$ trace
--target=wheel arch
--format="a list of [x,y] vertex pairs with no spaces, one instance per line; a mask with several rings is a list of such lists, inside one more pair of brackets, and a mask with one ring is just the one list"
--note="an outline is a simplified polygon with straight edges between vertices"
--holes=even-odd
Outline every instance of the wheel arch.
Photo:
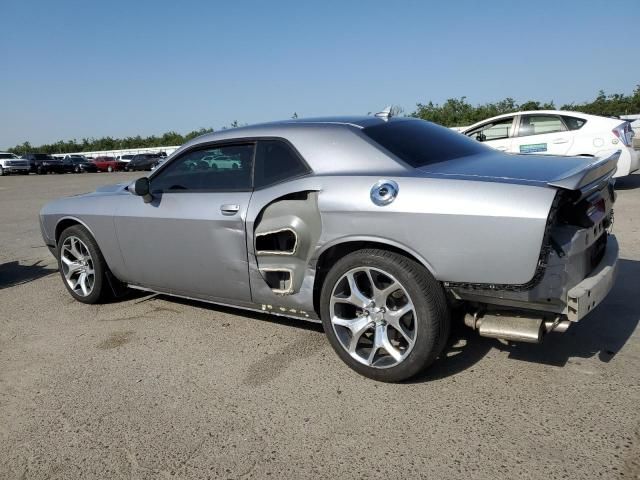
[[331,265],[343,257],[357,250],[372,248],[389,251],[397,253],[414,261],[426,268],[436,279],[437,277],[435,271],[429,262],[411,249],[400,243],[384,238],[363,236],[361,237],[354,237],[342,238],[324,245],[320,251],[315,266],[315,274],[313,290],[313,304],[314,310],[320,318],[320,296],[324,281],[330,269]]
[[96,237],[94,233],[90,227],[83,221],[76,217],[70,216],[62,217],[57,221],[54,232],[54,238],[57,246],[59,238],[64,230],[74,225],[80,225],[86,228],[92,236],[97,241]]

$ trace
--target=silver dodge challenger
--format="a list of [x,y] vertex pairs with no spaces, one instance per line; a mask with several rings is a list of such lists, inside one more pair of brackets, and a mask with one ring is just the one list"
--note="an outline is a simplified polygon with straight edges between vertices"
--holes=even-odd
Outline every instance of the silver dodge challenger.
[[606,296],[614,282],[618,252],[616,238],[610,234],[615,196],[612,179],[620,152],[604,159],[503,154],[453,131],[422,120],[379,116],[293,120],[232,129],[205,135],[184,145],[148,177],[48,203],[39,214],[43,239],[57,259],[63,283],[75,300],[94,304],[132,288],[301,319],[321,322],[331,345],[343,361],[360,374],[381,381],[402,381],[420,372],[437,358],[446,344],[452,317],[462,320],[481,335],[513,341],[539,342],[548,331],[563,331],[593,310]]

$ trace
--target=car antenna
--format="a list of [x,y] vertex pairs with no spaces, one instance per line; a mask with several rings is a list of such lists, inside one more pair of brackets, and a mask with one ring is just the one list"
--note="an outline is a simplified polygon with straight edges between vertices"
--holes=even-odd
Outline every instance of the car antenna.
[[390,118],[392,117],[392,111],[391,113],[392,108],[391,106],[387,106],[386,108],[381,111],[376,113],[375,117],[381,118],[386,121]]

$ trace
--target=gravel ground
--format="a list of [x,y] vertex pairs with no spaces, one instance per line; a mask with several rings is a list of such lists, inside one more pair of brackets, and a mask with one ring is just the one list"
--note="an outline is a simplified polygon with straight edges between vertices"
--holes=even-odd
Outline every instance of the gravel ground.
[[512,478],[640,478],[640,217],[640,174],[619,183],[615,230],[621,245],[620,276],[609,298],[591,315],[563,335],[551,334],[542,345],[509,345],[459,328],[444,357],[419,379],[402,385],[381,384],[362,378],[344,366],[330,348],[318,326],[158,296],[136,296],[122,302],[92,307],[73,301],[63,287],[54,262],[41,240],[36,214],[44,203],[54,197],[89,191],[99,185],[135,178],[131,173],[0,177],[0,479],[197,478]]

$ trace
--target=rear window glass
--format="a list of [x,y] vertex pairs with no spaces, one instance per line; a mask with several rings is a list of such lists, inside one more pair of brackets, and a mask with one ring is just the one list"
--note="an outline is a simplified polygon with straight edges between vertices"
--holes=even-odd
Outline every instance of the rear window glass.
[[562,116],[564,122],[569,130],[577,130],[581,128],[587,121],[583,119],[569,116]]
[[406,163],[415,168],[483,152],[488,148],[473,140],[461,134],[444,127],[426,121],[414,120],[397,120],[386,123],[365,128],[361,130],[370,138]]

